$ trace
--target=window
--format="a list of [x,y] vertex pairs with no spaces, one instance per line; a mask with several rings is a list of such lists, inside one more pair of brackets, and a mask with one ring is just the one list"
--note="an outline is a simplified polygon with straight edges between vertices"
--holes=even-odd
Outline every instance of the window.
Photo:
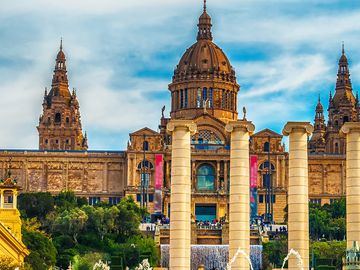
[[69,144],[69,139],[66,139],[66,144]]
[[99,203],[100,201],[100,197],[89,197],[89,205],[95,205]]
[[175,109],[178,109],[179,107],[179,91],[176,91],[176,96],[175,105]]
[[69,123],[69,117],[66,117],[66,123]]
[[136,194],[136,200],[137,202],[141,202],[141,194]]
[[264,152],[270,152],[270,146],[269,142],[265,142],[264,145]]
[[180,108],[183,108],[184,106],[184,94],[182,88],[180,91]]
[[148,151],[149,149],[149,145],[148,141],[144,141],[143,144],[143,149],[144,151]]
[[[268,169],[269,167],[269,161],[267,161],[263,162],[260,166],[260,170]],[[272,163],[271,165],[271,170],[274,171],[275,169],[275,167]]]
[[60,143],[59,142],[58,138],[57,140],[56,138],[56,144]]
[[212,108],[213,106],[213,89],[211,88],[209,88],[209,107]]
[[109,197],[109,204],[111,205],[115,205],[120,203],[121,199],[121,197]]
[[45,139],[45,144],[48,144],[48,139]]
[[188,106],[188,91],[186,88],[184,91],[184,108],[187,108]]
[[149,202],[153,202],[154,200],[154,195],[153,194],[149,194]]
[[203,89],[203,94],[202,99],[204,103],[207,99],[207,89],[205,86]]
[[321,205],[321,199],[315,198],[311,199],[310,200],[311,204],[312,203]]
[[204,164],[200,166],[197,171],[197,190],[200,191],[214,191],[215,187],[215,172],[213,166],[212,166],[208,164]]
[[201,221],[207,221],[211,222],[216,219],[216,205],[210,204],[206,204],[202,205],[195,205],[195,212],[196,220]]
[[222,96],[221,101],[221,108],[223,108],[224,110],[225,106],[225,91],[223,88],[221,91],[221,98]]
[[153,164],[149,161],[148,160],[144,160],[138,164],[138,169],[145,168],[151,169],[153,168]]
[[264,195],[259,195],[259,201],[258,199],[259,203],[263,203],[264,201]]
[[55,116],[55,123],[60,123],[61,121],[61,113],[56,113]]
[[145,187],[145,188],[149,187],[150,183],[150,174],[148,173],[142,173],[141,176],[141,186]]
[[335,144],[335,153],[338,154],[339,152],[339,146],[337,142]]
[[349,122],[349,117],[348,116],[344,116],[343,119],[343,123]]
[[202,106],[201,100],[202,102],[201,97],[201,90],[202,89],[198,88],[197,93],[197,108],[203,107]]

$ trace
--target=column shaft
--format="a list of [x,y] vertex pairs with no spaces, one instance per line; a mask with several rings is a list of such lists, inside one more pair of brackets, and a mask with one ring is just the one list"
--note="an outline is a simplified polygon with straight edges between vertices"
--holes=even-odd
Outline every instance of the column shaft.
[[[288,122],[284,128],[283,133],[285,136],[289,135],[289,171],[288,194],[288,250],[294,249],[296,251],[300,254],[303,261],[303,265],[304,269],[308,269],[309,263],[309,230],[308,207],[308,163],[307,140],[313,129],[309,123],[301,122]],[[299,269],[298,262],[295,256],[291,256],[288,265],[288,269],[296,270]]]
[[[239,249],[250,255],[250,200],[249,165],[249,142],[250,134],[255,128],[251,122],[243,121],[237,121],[235,122],[231,122],[226,126],[226,130],[231,133],[230,167],[230,198],[229,229],[229,260],[231,261],[234,256]],[[239,269],[246,270],[250,269],[249,264],[244,256],[240,254],[231,266],[231,269]]]
[[189,121],[173,120],[168,124],[167,129],[172,132],[171,187],[170,210],[170,270],[187,270],[191,269],[191,213],[191,167],[190,160],[191,156],[190,139],[191,131],[196,129],[196,127],[193,123]]
[[346,230],[347,248],[350,249],[353,245],[354,241],[360,242],[360,172],[360,123],[350,122],[346,122],[341,129],[341,133],[346,134],[346,220],[347,222],[346,226]]

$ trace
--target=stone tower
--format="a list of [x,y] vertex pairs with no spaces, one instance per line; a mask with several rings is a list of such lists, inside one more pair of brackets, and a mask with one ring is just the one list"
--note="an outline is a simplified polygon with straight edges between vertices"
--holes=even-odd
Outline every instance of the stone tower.
[[83,136],[80,116],[79,105],[76,95],[76,91],[73,89],[72,93],[70,93],[66,66],[66,60],[61,41],[60,45],[60,49],[57,55],[50,93],[45,89],[43,104],[43,113],[39,119],[39,124],[37,128],[39,133],[39,150],[85,150],[88,148],[87,143],[87,139],[86,132]]
[[358,98],[355,98],[352,89],[348,64],[348,61],[344,51],[344,45],[342,49],[342,54],[339,61],[337,79],[334,97],[330,94],[328,112],[328,123],[325,136],[326,146],[326,153],[337,154],[345,154],[345,138],[339,136],[339,132],[342,125],[347,122],[357,122],[359,113]]
[[239,86],[236,81],[235,72],[224,52],[213,41],[211,29],[212,25],[210,16],[207,12],[205,3],[203,11],[199,18],[197,40],[191,47],[186,50],[175,69],[171,84],[169,86],[172,101],[171,106],[171,119],[184,119],[191,120],[205,114],[211,115],[225,123],[237,119],[237,94],[239,90]]
[[350,75],[348,61],[344,49],[344,44],[342,50],[342,54],[339,60],[337,78],[334,97],[330,91],[328,111],[328,122],[325,126],[323,111],[323,107],[319,100],[316,109],[316,113],[314,121],[314,132],[308,146],[311,154],[318,154],[322,153],[331,154],[345,154],[346,150],[345,143],[345,138],[339,135],[340,128],[347,122],[358,122],[360,110],[358,95],[354,96],[350,78]]
[[322,104],[321,105],[320,94],[319,96],[318,103],[316,107],[315,113],[314,124],[314,131],[310,141],[309,142],[309,148],[311,153],[324,153],[325,151],[325,138],[324,138],[326,131],[326,127],[325,123],[324,114],[323,115],[324,110]]

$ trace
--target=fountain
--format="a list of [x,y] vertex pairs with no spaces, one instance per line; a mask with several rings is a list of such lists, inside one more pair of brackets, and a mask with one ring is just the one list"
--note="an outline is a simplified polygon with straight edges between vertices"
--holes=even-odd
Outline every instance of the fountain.
[[[196,270],[202,263],[205,267],[205,269],[219,269],[223,270],[232,268],[228,268],[229,256],[228,245],[191,245],[191,269]],[[262,268],[262,245],[251,245],[250,250],[250,256],[249,256],[239,248],[235,259],[233,257],[232,261],[235,260],[240,255],[245,256],[249,262],[250,266],[252,270],[258,270]],[[161,267],[169,267],[169,245],[161,245]]]
[[246,252],[245,252],[239,248],[232,259],[230,261],[227,265],[227,270],[231,270],[231,267],[232,265],[236,260],[239,255],[243,255],[247,260],[250,266],[251,270],[255,270],[253,268],[252,262],[250,258]]
[[288,253],[283,262],[281,269],[282,270],[284,269],[286,263],[290,257],[292,255],[293,255],[297,258],[298,264],[297,264],[300,270],[304,270],[303,265],[303,261],[300,254],[298,254],[300,253],[294,250],[295,249],[290,249],[289,253]]

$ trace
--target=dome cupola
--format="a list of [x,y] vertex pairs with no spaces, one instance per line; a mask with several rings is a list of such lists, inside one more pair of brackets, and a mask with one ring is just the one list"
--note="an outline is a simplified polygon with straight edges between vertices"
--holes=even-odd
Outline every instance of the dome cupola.
[[171,117],[181,119],[192,119],[205,112],[214,116],[225,122],[237,119],[237,111],[236,107],[237,101],[237,94],[239,90],[239,86],[236,81],[236,77],[235,72],[224,52],[213,42],[213,38],[211,30],[212,25],[210,16],[207,12],[205,0],[202,14],[199,18],[197,40],[198,41],[185,51],[174,71],[172,82],[169,86],[172,96],[172,104]]

